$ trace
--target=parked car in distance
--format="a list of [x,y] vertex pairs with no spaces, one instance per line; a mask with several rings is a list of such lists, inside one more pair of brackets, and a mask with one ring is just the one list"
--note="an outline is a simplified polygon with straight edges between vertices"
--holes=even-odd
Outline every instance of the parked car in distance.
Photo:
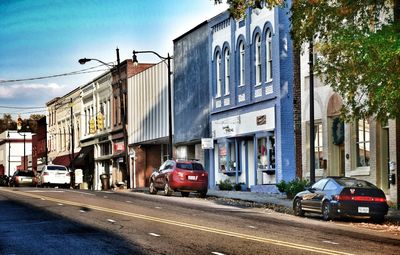
[[150,194],[156,194],[159,190],[163,190],[166,196],[170,196],[175,191],[179,191],[183,197],[189,196],[190,192],[195,192],[199,193],[201,197],[205,197],[207,193],[208,187],[208,173],[204,170],[203,166],[199,162],[191,160],[167,160],[162,164],[158,170],[154,171],[150,178],[150,182],[149,190]]
[[49,186],[62,186],[68,188],[70,187],[71,181],[71,176],[70,172],[65,166],[59,165],[46,165],[42,167],[41,171],[38,171],[38,186],[44,187]]
[[317,182],[310,188],[295,195],[293,202],[293,206],[294,214],[298,216],[303,216],[305,212],[321,213],[324,220],[331,220],[342,216],[353,217],[361,216],[370,218],[378,223],[384,222],[384,217],[388,211],[388,206],[384,192],[374,185],[366,181],[353,178],[343,177],[328,177],[322,179]]
[[16,170],[13,175],[9,180],[9,185],[10,187],[29,186],[33,187],[37,185],[37,179],[34,172],[33,171],[23,170]]

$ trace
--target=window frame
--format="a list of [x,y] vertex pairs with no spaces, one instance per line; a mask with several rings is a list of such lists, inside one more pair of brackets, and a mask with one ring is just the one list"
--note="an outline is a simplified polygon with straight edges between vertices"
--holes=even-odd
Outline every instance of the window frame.
[[254,50],[255,56],[254,60],[255,74],[255,86],[258,86],[262,84],[262,66],[261,47],[261,37],[260,33],[256,33],[255,37],[254,38]]
[[230,57],[230,51],[228,47],[226,47],[224,51],[224,79],[225,91],[224,95],[226,96],[230,94]]
[[272,31],[269,27],[266,31],[265,38],[265,66],[266,64],[265,71],[265,78],[266,82],[271,82],[273,79],[273,68],[272,49]]

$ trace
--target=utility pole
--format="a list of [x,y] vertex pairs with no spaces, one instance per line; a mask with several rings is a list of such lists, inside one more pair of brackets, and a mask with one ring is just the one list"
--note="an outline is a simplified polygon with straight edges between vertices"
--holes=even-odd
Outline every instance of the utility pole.
[[314,116],[314,65],[313,61],[314,56],[313,51],[313,41],[311,37],[309,44],[309,78],[310,110],[310,140],[309,138],[310,144],[310,181],[312,184],[315,183],[315,137]]
[[73,100],[74,99],[70,98],[70,111],[71,129],[71,143],[70,141],[71,147],[71,161],[70,165],[72,172],[74,169],[74,136],[74,130],[73,113]]

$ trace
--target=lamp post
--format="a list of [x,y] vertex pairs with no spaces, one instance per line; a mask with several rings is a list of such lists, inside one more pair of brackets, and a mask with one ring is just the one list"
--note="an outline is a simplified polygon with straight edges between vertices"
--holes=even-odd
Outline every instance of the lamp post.
[[9,149],[8,154],[8,176],[10,176],[10,163],[11,157],[10,153],[11,151],[11,147],[10,134],[8,130],[7,132],[8,144],[9,148],[7,149]]
[[133,53],[132,60],[135,66],[139,63],[138,62],[136,54],[147,53],[151,53],[163,60],[167,60],[168,78],[168,122],[169,126],[168,135],[169,144],[168,149],[168,158],[172,160],[172,149],[173,145],[172,138],[172,102],[171,81],[171,73],[172,75],[171,68],[171,61],[172,57],[168,53],[167,57],[164,57],[153,51],[135,51],[134,49]]
[[[115,68],[117,69],[118,79],[118,84],[120,95],[120,104],[121,114],[122,124],[122,128],[124,139],[124,149],[125,147],[124,159],[126,167],[126,172],[128,176],[129,170],[128,157],[127,140],[126,119],[126,103],[124,103],[124,96],[123,87],[121,79],[120,62],[119,50],[117,47],[116,51],[117,61],[117,65],[106,63],[98,59],[92,58],[83,58],[78,61],[82,65],[92,60],[96,61],[110,68],[111,69]],[[129,183],[129,179],[128,177],[128,181]]]
[[26,152],[25,146],[26,140],[26,135],[25,133],[21,134],[20,133],[22,129],[22,126],[23,122],[21,118],[19,117],[17,120],[17,131],[19,135],[23,136],[23,170],[26,170],[25,160]]
[[310,181],[312,184],[315,183],[315,137],[314,116],[314,66],[313,41],[314,40],[310,39],[309,44],[309,91],[310,97],[309,95],[310,101]]

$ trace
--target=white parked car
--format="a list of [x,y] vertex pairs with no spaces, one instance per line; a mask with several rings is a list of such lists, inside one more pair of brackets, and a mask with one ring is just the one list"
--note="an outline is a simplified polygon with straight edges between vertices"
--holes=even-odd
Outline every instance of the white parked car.
[[58,186],[58,187],[62,186],[68,188],[70,187],[71,181],[71,176],[70,172],[65,166],[59,165],[45,165],[45,167],[44,165],[39,173],[38,171],[38,185],[42,187],[51,186]]

